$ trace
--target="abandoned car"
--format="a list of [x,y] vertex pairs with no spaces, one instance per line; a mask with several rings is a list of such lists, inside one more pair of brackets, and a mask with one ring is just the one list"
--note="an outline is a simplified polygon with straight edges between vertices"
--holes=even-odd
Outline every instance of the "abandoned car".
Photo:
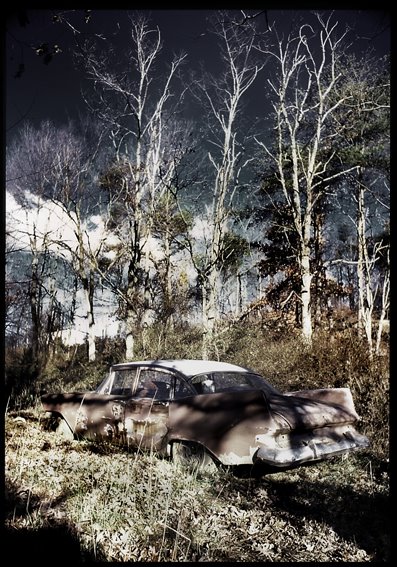
[[235,466],[259,463],[278,468],[288,468],[367,447],[370,441],[354,427],[359,420],[349,388],[334,388],[298,391],[285,393],[279,391],[258,374],[246,368],[222,361],[186,360],[157,360],[122,363],[113,365],[109,373],[95,391],[82,393],[46,394],[42,396],[43,410],[56,419],[58,431],[77,439],[83,437],[98,441],[106,440],[139,450],[151,450],[182,463],[204,468],[212,463]]

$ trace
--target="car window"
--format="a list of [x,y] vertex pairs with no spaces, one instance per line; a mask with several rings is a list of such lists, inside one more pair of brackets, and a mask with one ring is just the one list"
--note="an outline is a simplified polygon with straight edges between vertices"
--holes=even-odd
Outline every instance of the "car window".
[[260,389],[268,394],[277,393],[276,389],[265,381],[261,376],[249,373],[229,372],[213,372],[215,373],[201,374],[193,377],[192,383],[196,391],[200,394],[204,393],[221,392],[231,390],[245,390]]
[[141,369],[139,375],[136,390],[134,395],[138,397],[147,397],[159,399],[169,399],[171,395],[172,383],[173,378],[172,374],[156,369]]
[[174,398],[182,398],[194,395],[194,393],[189,385],[181,379],[177,378],[175,378],[175,385]]
[[197,393],[201,394],[206,393],[210,393],[215,392],[215,385],[213,377],[213,374],[201,374],[196,376],[192,378],[192,383]]
[[137,371],[137,368],[127,368],[123,369],[119,369],[114,371],[114,376],[110,393],[106,391],[104,393],[109,393],[113,395],[131,395]]
[[252,385],[247,378],[246,374],[231,372],[217,372],[213,374],[213,378],[215,391],[219,392],[231,389],[252,389]]
[[110,390],[110,382],[109,373],[107,373],[103,379],[96,388],[94,392],[109,394]]

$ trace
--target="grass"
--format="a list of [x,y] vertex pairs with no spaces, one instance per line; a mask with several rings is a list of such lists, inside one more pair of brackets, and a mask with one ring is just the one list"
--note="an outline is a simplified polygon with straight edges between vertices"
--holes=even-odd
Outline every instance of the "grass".
[[15,561],[42,559],[42,546],[47,545],[49,536],[67,543],[64,554],[72,561],[114,562],[257,561],[317,561],[380,562],[389,560],[388,512],[389,492],[387,471],[381,469],[370,453],[355,454],[315,465],[264,476],[220,470],[196,476],[177,468],[173,463],[150,454],[127,453],[107,445],[96,445],[89,442],[65,441],[42,429],[41,416],[36,409],[8,413],[6,417],[6,542],[13,543],[13,557]]
[[[72,366],[67,358],[52,361],[39,381],[31,384],[20,379],[14,364],[15,395],[10,397],[5,416],[5,542],[16,564],[30,561],[53,562],[58,559],[71,563],[106,562],[384,562],[390,561],[389,488],[389,370],[386,356],[369,360],[363,344],[349,336],[334,338],[318,335],[310,352],[302,349],[293,335],[273,336],[257,326],[225,329],[216,343],[217,358],[253,368],[266,376],[282,390],[331,386],[351,387],[358,412],[364,418],[359,429],[370,437],[371,445],[368,450],[314,465],[266,475],[255,469],[223,470],[195,475],[156,455],[124,451],[109,445],[63,440],[45,429],[41,410],[37,402],[40,390],[69,391],[88,388],[99,380],[107,364],[120,360],[98,360],[93,366],[77,356]],[[137,358],[198,356],[200,337],[190,330],[187,336],[168,336],[166,347],[153,337],[156,352],[137,352]],[[106,356],[113,356],[110,344]]]

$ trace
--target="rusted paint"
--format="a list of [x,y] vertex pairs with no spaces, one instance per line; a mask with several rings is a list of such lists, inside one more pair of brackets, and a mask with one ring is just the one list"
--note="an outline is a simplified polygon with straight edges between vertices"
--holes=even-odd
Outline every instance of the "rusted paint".
[[224,464],[240,464],[252,462],[253,447],[257,448],[255,441],[256,435],[275,426],[263,393],[259,391],[246,391],[238,393],[234,392],[207,394],[175,401],[170,405],[170,438],[190,440],[201,444],[207,448]]
[[[42,400],[43,410],[62,416],[76,437],[87,437],[98,441],[104,440],[134,448],[153,449],[163,454],[169,454],[172,442],[185,441],[201,445],[217,460],[226,465],[251,464],[258,461],[274,466],[283,467],[326,458],[333,455],[367,447],[369,443],[368,439],[358,433],[354,427],[359,418],[355,410],[351,391],[347,388],[305,390],[281,394],[272,389],[237,390],[185,396],[179,399],[158,399],[130,395],[104,394],[106,387],[104,382],[97,392],[43,395]],[[170,361],[170,369],[189,367],[189,361]],[[194,361],[197,368],[205,368],[206,374],[212,366],[210,361]],[[128,368],[129,364],[117,365],[117,369]],[[225,365],[227,372],[236,367]],[[222,363],[214,363],[217,370]],[[168,361],[161,361],[164,368]],[[154,395],[147,391],[144,396]]]

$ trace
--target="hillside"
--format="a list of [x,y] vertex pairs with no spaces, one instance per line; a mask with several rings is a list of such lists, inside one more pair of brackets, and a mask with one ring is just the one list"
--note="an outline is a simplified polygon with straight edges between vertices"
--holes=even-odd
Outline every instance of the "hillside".
[[[217,344],[219,359],[253,368],[283,391],[306,388],[347,386],[351,388],[357,411],[362,418],[359,428],[372,441],[368,450],[318,464],[266,475],[259,469],[222,470],[195,476],[156,456],[123,451],[115,447],[87,442],[65,441],[45,429],[38,397],[41,391],[66,391],[87,390],[98,384],[109,365],[122,359],[116,343],[103,344],[100,359],[93,364],[87,362],[85,352],[77,351],[72,358],[60,351],[37,382],[28,381],[15,351],[7,360],[8,379],[12,388],[5,414],[5,540],[16,563],[28,561],[53,562],[54,557],[47,544],[59,549],[63,560],[91,562],[182,562],[186,561],[243,562],[386,562],[390,560],[389,487],[389,360],[387,356],[368,358],[366,346],[351,335],[318,336],[310,351],[304,350],[293,333],[271,334],[258,327],[239,326],[224,333]],[[176,333],[163,342],[153,337],[137,353],[138,358],[196,358],[199,352],[200,340],[189,330]]]

